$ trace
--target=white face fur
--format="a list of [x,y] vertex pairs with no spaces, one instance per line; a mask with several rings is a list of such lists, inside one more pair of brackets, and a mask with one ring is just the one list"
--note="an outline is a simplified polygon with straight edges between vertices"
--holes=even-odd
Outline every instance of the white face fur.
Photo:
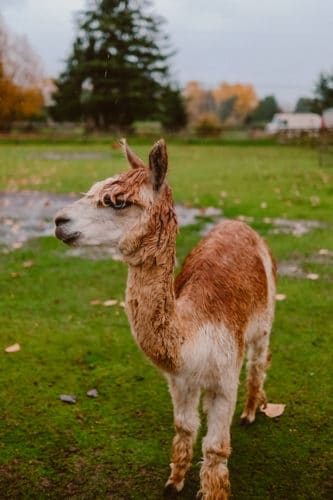
[[103,185],[110,185],[115,178],[111,178],[94,184],[87,194],[86,194],[79,200],[69,205],[57,213],[55,219],[56,228],[55,233],[58,239],[62,240],[64,243],[75,246],[88,245],[106,245],[117,249],[120,241],[134,229],[136,225],[143,223],[144,215],[144,208],[136,204],[129,204],[123,208],[114,208],[121,205],[121,196],[116,205],[107,206],[103,206],[99,193],[103,193]]
[[94,184],[86,195],[76,202],[66,207],[56,214],[55,221],[56,226],[55,235],[66,244],[78,246],[83,245],[106,245],[114,248],[121,249],[121,243],[133,240],[133,235],[143,236],[148,225],[150,209],[159,198],[167,170],[167,152],[165,143],[162,138],[154,144],[149,155],[149,167],[146,167],[142,160],[133,153],[123,138],[120,145],[131,167],[130,171],[124,173]]

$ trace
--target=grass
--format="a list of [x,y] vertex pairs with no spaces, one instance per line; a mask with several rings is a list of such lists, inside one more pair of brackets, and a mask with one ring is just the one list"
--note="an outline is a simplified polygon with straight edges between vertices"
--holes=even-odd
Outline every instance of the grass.
[[[131,337],[123,308],[92,305],[91,300],[123,299],[126,279],[126,267],[117,261],[91,261],[67,256],[66,249],[51,236],[30,241],[22,248],[0,256],[0,313],[1,317],[0,384],[2,415],[0,422],[0,498],[159,499],[168,474],[169,454],[173,433],[171,404],[165,381],[138,350]],[[320,274],[317,281],[284,277],[279,279],[279,292],[286,295],[286,300],[278,303],[272,339],[273,363],[268,375],[266,386],[270,401],[286,403],[285,415],[273,421],[260,414],[255,424],[248,429],[240,428],[238,421],[245,395],[243,375],[232,431],[231,481],[234,499],[327,499],[332,485],[329,467],[331,462],[330,449],[329,393],[332,388],[331,349],[333,298],[333,279],[332,260],[318,261],[317,256],[321,247],[333,251],[332,170],[319,167],[316,152],[309,149],[276,146],[186,145],[172,144],[169,149],[171,169],[169,178],[177,201],[199,206],[218,205],[229,218],[244,215],[254,217],[253,225],[267,240],[278,260],[298,262],[305,272]],[[124,159],[106,144],[78,145],[8,145],[0,147],[0,189],[35,189],[56,192],[86,191],[92,182],[124,169]],[[320,221],[325,225],[299,238],[289,234],[273,234],[267,216]],[[202,222],[183,229],[178,238],[177,254],[180,262],[200,237]],[[194,462],[181,498],[193,499],[198,489],[200,446],[198,441]],[[58,397],[63,393],[77,396],[76,405],[65,405]],[[3,348],[16,342],[22,346],[19,352],[7,355]],[[147,144],[138,144],[137,152],[145,158],[149,148]],[[92,388],[98,389],[99,398],[89,399],[85,393]],[[87,153],[99,153],[97,159],[87,159]],[[57,153],[59,159],[50,159],[49,153]],[[26,261],[33,261],[32,267],[23,267]]]

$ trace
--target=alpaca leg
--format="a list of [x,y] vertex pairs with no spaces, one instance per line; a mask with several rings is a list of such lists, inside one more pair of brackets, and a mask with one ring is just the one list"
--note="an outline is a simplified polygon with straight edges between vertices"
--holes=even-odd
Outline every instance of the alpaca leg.
[[266,403],[266,396],[263,387],[266,374],[266,370],[269,366],[271,357],[269,350],[269,336],[267,332],[263,336],[250,343],[247,349],[247,397],[245,407],[241,417],[242,423],[246,425],[252,423],[255,419],[256,411],[259,405]]
[[237,388],[236,383],[231,392],[228,387],[228,397],[223,394],[209,393],[205,394],[204,407],[208,414],[207,418],[208,430],[207,434],[203,441],[203,460],[200,472],[201,493],[204,500],[225,500],[229,497],[230,487],[228,465],[228,459],[231,453],[230,442],[230,427],[235,407]]
[[182,490],[184,483],[184,477],[191,464],[193,453],[193,446],[195,442],[200,422],[198,412],[198,407],[200,395],[200,389],[188,386],[185,381],[172,379],[169,384],[169,387],[173,402],[174,410],[174,421],[176,434],[173,440],[172,451],[171,474],[165,486],[165,492],[178,492]]

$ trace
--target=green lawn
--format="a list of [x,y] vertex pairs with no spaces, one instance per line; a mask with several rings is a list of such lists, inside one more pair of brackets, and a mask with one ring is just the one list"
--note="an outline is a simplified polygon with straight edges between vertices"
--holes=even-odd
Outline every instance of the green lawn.
[[[0,439],[0,498],[153,499],[159,500],[169,472],[169,454],[173,434],[172,407],[165,381],[138,350],[132,339],[123,308],[90,304],[92,300],[123,299],[126,279],[126,267],[117,261],[93,261],[68,256],[66,248],[53,237],[29,240],[23,247],[7,254],[0,253],[1,293],[0,310],[0,382],[1,400]],[[305,274],[317,273],[318,280],[280,276],[278,291],[287,298],[278,304],[272,338],[273,362],[265,386],[270,402],[286,403],[285,414],[274,421],[259,414],[256,424],[245,430],[238,422],[244,400],[244,384],[240,384],[239,399],[232,430],[233,453],[230,462],[233,497],[237,500],[258,499],[328,499],[332,481],[332,447],[329,397],[332,391],[333,245],[333,169],[319,167],[316,150],[277,146],[187,145],[171,144],[169,148],[170,178],[176,200],[190,205],[220,207],[228,217],[251,216],[253,225],[268,241],[278,261],[296,263]],[[79,145],[0,145],[0,190],[41,190],[60,193],[86,191],[92,183],[127,167],[121,154],[105,144]],[[324,225],[300,237],[276,232],[268,217],[319,221]],[[182,229],[178,238],[177,256],[180,261],[200,237],[203,221]],[[199,486],[200,442],[183,492],[179,498],[194,499]],[[75,406],[60,402],[59,394],[73,394],[78,398]],[[8,354],[3,349],[17,341],[21,346],[20,352]],[[148,157],[149,145],[141,144],[135,149],[144,158]],[[92,388],[98,389],[98,399],[88,398],[85,393]],[[26,261],[33,261],[32,267],[23,267]],[[332,253],[319,256],[322,248]]]

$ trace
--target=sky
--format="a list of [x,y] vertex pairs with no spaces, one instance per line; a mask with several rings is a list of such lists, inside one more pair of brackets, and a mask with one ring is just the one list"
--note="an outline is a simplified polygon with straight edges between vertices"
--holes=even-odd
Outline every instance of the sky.
[[[198,80],[207,88],[212,88],[222,81],[252,83],[260,97],[274,94],[281,105],[287,108],[292,106],[300,96],[311,96],[320,71],[333,71],[333,0],[152,0],[152,11],[166,18],[164,29],[170,36],[172,44],[177,52],[171,63],[174,76],[182,87],[190,80]],[[41,59],[47,76],[56,77],[64,67],[64,61],[70,53],[75,34],[74,13],[85,8],[86,0],[0,0],[0,13],[11,32],[27,35],[30,43]]]

